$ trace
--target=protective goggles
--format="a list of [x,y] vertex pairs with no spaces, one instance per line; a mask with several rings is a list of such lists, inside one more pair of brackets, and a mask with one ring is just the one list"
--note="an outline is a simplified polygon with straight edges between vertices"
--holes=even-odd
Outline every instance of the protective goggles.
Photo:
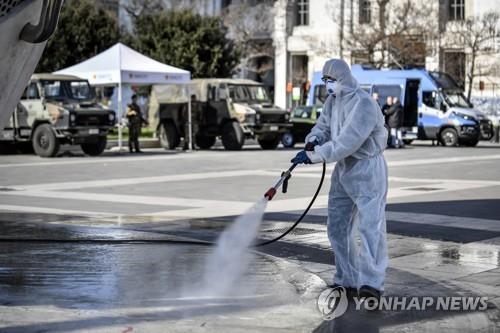
[[328,82],[336,82],[337,80],[331,77],[325,76],[326,77],[322,77],[321,80],[326,84]]

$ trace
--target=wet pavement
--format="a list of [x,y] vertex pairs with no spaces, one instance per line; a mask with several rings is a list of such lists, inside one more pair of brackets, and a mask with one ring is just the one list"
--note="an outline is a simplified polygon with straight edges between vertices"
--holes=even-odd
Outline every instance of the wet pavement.
[[[500,168],[500,147],[488,145],[478,148],[449,149],[438,147],[420,146],[386,152],[390,171],[389,203],[387,208],[389,257],[390,261],[385,289],[387,296],[417,296],[421,297],[470,296],[488,297],[488,308],[480,311],[366,311],[354,309],[351,302],[345,315],[325,322],[316,307],[317,296],[332,279],[336,269],[326,232],[326,198],[329,188],[328,178],[314,207],[298,228],[281,241],[252,251],[251,265],[229,294],[223,296],[200,293],[205,261],[212,248],[205,243],[214,241],[225,227],[254,202],[288,164],[289,158],[295,151],[282,149],[272,152],[249,149],[236,153],[220,151],[166,154],[155,149],[141,156],[111,155],[95,158],[80,157],[44,159],[23,155],[0,156],[0,332],[402,332],[500,332]],[[269,205],[259,239],[272,238],[283,232],[305,207],[318,181],[319,166],[296,168],[287,195],[279,194]]]
[[[304,271],[298,266],[263,253],[253,252],[247,272],[226,295],[214,295],[202,284],[206,258],[213,249],[202,240],[179,236],[182,228],[167,224],[162,232],[125,224],[120,227],[94,226],[91,220],[75,216],[51,216],[40,214],[0,214],[3,234],[0,239],[0,313],[5,314],[0,320],[0,332],[121,332],[130,328],[140,331],[160,331],[167,326],[169,332],[183,332],[187,327],[220,328],[229,325],[236,330],[246,330],[247,322],[271,318],[275,323],[263,326],[263,331],[272,330],[273,325],[305,330],[321,321],[314,309],[315,296],[325,283],[314,274]],[[288,313],[303,313],[293,320],[286,318]],[[201,237],[215,240],[216,234]],[[194,228],[187,224],[185,234]],[[308,303],[308,312],[300,308]],[[223,230],[222,224],[214,230]]]

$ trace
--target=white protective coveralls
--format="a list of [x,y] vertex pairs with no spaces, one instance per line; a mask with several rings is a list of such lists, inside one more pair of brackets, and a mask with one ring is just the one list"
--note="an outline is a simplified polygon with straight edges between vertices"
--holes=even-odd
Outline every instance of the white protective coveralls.
[[[369,94],[362,90],[351,74],[349,67],[343,60],[331,59],[325,63],[322,76],[330,76],[337,80],[335,96],[330,94],[326,101],[318,121],[306,138],[306,143],[315,139],[320,143],[308,155],[313,163],[324,162],[337,162],[332,175],[328,206],[328,234],[335,256],[336,272],[334,282],[345,287],[357,288],[366,285],[382,291],[388,260],[386,238],[386,222],[385,211],[388,182],[387,166],[383,154],[387,141],[387,131],[384,126],[384,119],[379,107]],[[361,247],[359,251],[356,245],[355,232],[357,223],[361,240]]]

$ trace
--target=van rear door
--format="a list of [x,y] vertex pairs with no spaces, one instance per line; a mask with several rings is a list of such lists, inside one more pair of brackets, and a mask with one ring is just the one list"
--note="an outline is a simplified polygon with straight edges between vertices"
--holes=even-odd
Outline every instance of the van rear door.
[[404,108],[403,127],[411,128],[418,125],[418,93],[419,89],[420,81],[419,79],[407,79],[405,90],[405,94],[403,106]]

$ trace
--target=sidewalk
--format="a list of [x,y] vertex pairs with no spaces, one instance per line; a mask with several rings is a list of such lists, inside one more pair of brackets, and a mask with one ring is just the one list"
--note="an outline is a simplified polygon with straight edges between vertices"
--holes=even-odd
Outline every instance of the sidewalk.
[[[313,332],[377,332],[381,331],[388,332],[456,332],[461,331],[500,332],[500,237],[462,244],[454,242],[434,240],[393,234],[388,234],[389,264],[384,296],[451,297],[455,296],[472,297],[476,296],[488,298],[488,309],[484,311],[380,311],[372,314],[362,310],[354,310],[352,304],[345,315],[331,321],[325,321]],[[334,261],[326,231],[326,226],[318,223],[302,223],[296,233],[287,236],[286,245],[280,249],[272,249],[265,252],[280,256],[291,262],[298,264],[305,270],[318,275],[329,285],[333,282],[335,271]],[[269,228],[279,229],[287,225],[283,222],[270,222]]]

